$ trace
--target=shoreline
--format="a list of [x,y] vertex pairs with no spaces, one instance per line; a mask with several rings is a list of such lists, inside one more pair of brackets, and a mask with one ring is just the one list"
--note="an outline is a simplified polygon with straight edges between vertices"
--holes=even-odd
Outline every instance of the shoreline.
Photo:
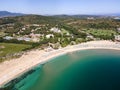
[[27,71],[38,65],[48,62],[52,59],[59,56],[69,53],[82,50],[95,49],[107,49],[116,50],[120,50],[120,42],[119,44],[115,42],[110,41],[106,41],[105,40],[101,41],[92,41],[84,43],[78,44],[79,45],[68,46],[64,48],[56,50],[50,51],[51,52],[46,52],[43,50],[35,50],[28,52],[20,57],[20,58],[9,60],[11,61],[6,61],[0,64],[0,87],[2,86],[13,79],[21,75]]

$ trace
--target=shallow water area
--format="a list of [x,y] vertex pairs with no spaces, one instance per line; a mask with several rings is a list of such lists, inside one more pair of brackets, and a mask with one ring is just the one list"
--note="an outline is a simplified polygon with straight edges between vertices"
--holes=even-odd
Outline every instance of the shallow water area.
[[114,50],[82,50],[80,51],[70,53],[57,57],[42,65],[39,65],[34,68],[30,71],[6,85],[6,87],[10,87],[9,88],[4,90],[120,90],[120,51]]

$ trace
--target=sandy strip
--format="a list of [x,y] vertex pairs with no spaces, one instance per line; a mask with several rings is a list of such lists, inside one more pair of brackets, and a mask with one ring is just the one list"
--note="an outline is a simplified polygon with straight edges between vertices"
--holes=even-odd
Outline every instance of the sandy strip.
[[35,66],[39,64],[44,63],[57,56],[65,54],[71,52],[79,50],[92,49],[109,49],[120,50],[120,43],[118,43],[110,41],[90,41],[92,42],[88,42],[76,45],[66,47],[58,50],[54,50],[49,52],[45,52],[44,50],[36,50],[28,52],[20,57],[20,58],[15,59],[8,61],[6,61],[0,64],[0,86],[1,86],[9,81],[13,79],[17,76],[30,69]]

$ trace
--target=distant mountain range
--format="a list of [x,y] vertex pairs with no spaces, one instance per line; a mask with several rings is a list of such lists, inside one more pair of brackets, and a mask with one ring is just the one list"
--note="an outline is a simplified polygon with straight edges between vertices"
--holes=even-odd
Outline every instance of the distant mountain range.
[[[64,14],[64,15],[47,15],[47,16],[54,16],[54,17],[59,17],[59,18],[86,18],[86,17],[95,17],[98,18],[98,17],[106,17],[107,16],[109,17],[109,16],[120,16],[120,14],[119,13],[113,13],[113,14],[105,14],[105,15],[81,15],[81,14],[78,14],[78,15],[67,15],[67,14]],[[28,15],[28,14],[23,14],[23,13],[12,13],[12,12],[8,12],[8,11],[0,11],[0,19],[1,17],[13,17],[13,16],[23,16],[23,15]],[[46,15],[45,16],[46,16]]]
[[26,14],[18,13],[14,13],[6,11],[0,11],[0,17],[8,17],[17,16],[21,16]]

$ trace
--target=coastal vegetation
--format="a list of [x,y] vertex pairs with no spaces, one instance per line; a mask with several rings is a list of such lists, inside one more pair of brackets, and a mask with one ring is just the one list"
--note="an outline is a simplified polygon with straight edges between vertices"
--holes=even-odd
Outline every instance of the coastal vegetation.
[[114,35],[118,35],[118,33],[114,30],[110,30],[96,29],[88,29],[90,30],[85,30],[86,32],[92,35],[96,38],[98,38],[106,40],[114,40],[115,36],[114,38]]
[[22,55],[22,51],[27,48],[30,48],[32,46],[30,45],[20,44],[6,43],[0,43],[0,62],[1,62],[6,59],[10,59],[12,56],[13,58],[18,57]]
[[[62,15],[50,16],[30,15],[26,15],[22,16],[8,17],[0,18],[0,47],[4,47],[5,48],[0,48],[0,57],[3,58],[10,54],[10,53],[15,55],[17,53],[21,53],[19,52],[24,51],[36,48],[45,49],[49,49],[50,47],[54,49],[57,49],[68,46],[69,45],[73,45],[78,44],[84,42],[95,40],[111,40],[115,41],[117,36],[117,41],[120,40],[119,36],[120,34],[120,23],[119,21],[114,19],[114,17],[110,17],[90,16],[68,16]],[[14,47],[15,47],[13,50],[11,49]]]

